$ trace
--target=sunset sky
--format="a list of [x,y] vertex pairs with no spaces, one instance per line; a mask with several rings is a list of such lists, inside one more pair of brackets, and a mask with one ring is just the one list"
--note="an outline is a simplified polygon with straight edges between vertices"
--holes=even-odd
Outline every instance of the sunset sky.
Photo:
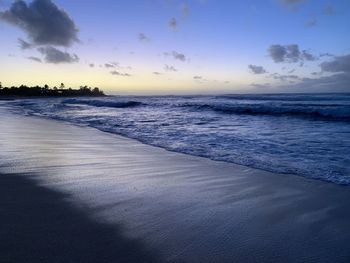
[[76,87],[81,85],[98,86],[110,94],[168,94],[195,93],[199,94],[218,93],[284,92],[350,92],[350,4],[349,0],[205,0],[64,0],[51,0],[16,1],[0,0],[0,80],[4,86],[25,84],[32,85],[59,85],[62,81],[68,86]]

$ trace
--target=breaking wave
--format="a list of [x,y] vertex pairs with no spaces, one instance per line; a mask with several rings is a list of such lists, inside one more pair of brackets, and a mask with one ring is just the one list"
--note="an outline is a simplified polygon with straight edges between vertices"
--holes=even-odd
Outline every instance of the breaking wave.
[[210,110],[227,114],[239,114],[262,115],[272,115],[274,116],[285,115],[310,118],[345,121],[350,121],[350,105],[328,104],[330,105],[304,104],[272,104],[274,103],[266,104],[217,104],[219,103],[211,104],[196,104],[187,103],[180,105],[183,107],[189,107],[194,108],[198,110]]
[[104,107],[117,108],[121,108],[134,107],[143,105],[143,103],[136,101],[116,101],[96,100],[91,100],[73,99],[67,99],[63,101],[62,102],[62,103],[67,104],[78,104],[91,106],[98,107]]

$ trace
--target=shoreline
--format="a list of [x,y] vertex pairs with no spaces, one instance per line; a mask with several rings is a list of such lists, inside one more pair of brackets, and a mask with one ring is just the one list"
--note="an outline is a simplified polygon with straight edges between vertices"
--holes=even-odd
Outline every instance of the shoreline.
[[[69,201],[76,207],[86,208],[87,217],[101,224],[106,224],[117,229],[128,239],[137,240],[145,250],[154,252],[163,262],[272,262],[348,262],[350,258],[350,225],[350,208],[343,202],[350,199],[350,191],[346,187],[293,175],[275,174],[243,166],[167,151],[162,148],[146,145],[134,140],[88,127],[83,127],[37,117],[20,116],[1,109],[2,120],[0,124],[0,174],[18,175],[46,189],[69,195]],[[11,183],[11,187],[17,189],[16,183]]]
[[[276,106],[266,109],[258,103],[251,107],[258,115],[246,113],[247,107],[243,104],[238,108],[245,111],[241,115],[235,111],[231,112],[230,99],[224,102],[220,107],[206,99],[198,104],[197,98],[181,100],[170,98],[161,103],[156,97],[154,101],[144,98],[118,98],[110,99],[97,100],[91,99],[42,99],[26,101],[17,100],[12,103],[8,103],[9,107],[13,106],[14,112],[21,112],[25,115],[34,115],[67,122],[76,125],[93,127],[99,130],[135,139],[146,144],[163,148],[167,150],[241,165],[274,173],[291,174],[342,185],[350,185],[350,169],[346,164],[350,161],[346,148],[350,141],[346,135],[350,130],[349,122],[341,122],[337,116],[343,111],[337,106],[335,112],[333,107],[309,106],[299,112],[299,104],[289,107],[286,112],[282,103],[278,102]],[[328,97],[323,99],[336,99],[341,104],[341,98]],[[203,105],[206,109],[203,113],[200,109]],[[176,115],[177,110],[184,112]],[[291,114],[295,110],[300,113]]]

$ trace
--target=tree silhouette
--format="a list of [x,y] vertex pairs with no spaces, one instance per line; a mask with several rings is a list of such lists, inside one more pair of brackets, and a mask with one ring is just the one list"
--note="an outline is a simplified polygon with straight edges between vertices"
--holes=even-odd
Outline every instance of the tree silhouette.
[[74,89],[70,88],[66,89],[63,83],[61,83],[60,88],[54,87],[51,89],[46,83],[43,88],[39,86],[29,87],[25,85],[22,85],[18,87],[13,86],[11,87],[3,87],[0,81],[0,96],[18,96],[29,97],[27,96],[34,97],[63,97],[86,96],[104,96],[103,91],[96,87],[92,89],[91,87],[86,86],[82,86],[78,89]]

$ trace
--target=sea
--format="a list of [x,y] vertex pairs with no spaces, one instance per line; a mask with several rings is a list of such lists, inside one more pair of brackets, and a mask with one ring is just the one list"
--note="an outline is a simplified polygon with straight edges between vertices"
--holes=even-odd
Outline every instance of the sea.
[[350,186],[350,93],[345,94],[265,94],[202,96],[110,96],[95,98],[50,98],[17,100],[5,102],[12,111],[22,114],[38,116],[96,128],[102,131],[117,134],[138,140],[143,143],[164,148],[168,150],[208,158],[214,160],[238,164],[281,174],[290,174]]

